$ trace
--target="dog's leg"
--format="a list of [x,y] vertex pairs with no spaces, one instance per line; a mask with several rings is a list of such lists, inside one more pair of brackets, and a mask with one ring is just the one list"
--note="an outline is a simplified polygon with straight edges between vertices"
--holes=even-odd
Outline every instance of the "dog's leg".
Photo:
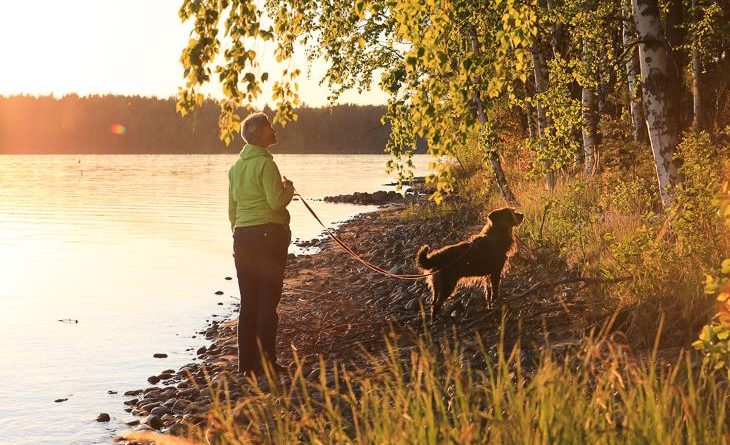
[[458,277],[455,278],[449,275],[444,275],[443,273],[439,273],[433,276],[433,295],[431,313],[431,320],[433,321],[437,315],[446,300],[454,290],[458,281]]
[[492,300],[496,302],[500,300],[499,287],[501,276],[501,271],[499,272],[490,274],[491,290],[491,294]]
[[482,287],[484,291],[486,308],[488,309],[492,308],[494,302],[492,290],[492,287],[490,283],[488,283],[486,279],[482,279]]

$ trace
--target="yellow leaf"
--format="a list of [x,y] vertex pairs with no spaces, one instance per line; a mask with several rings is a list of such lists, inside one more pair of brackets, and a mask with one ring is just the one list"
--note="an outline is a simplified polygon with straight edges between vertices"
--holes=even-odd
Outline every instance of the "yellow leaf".
[[730,274],[730,259],[724,259],[721,264],[721,273],[724,274]]

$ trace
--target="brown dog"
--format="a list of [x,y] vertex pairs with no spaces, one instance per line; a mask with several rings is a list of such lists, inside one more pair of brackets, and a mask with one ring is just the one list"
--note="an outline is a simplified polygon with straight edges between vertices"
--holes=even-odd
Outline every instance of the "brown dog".
[[488,216],[488,222],[479,234],[473,236],[468,240],[453,245],[447,246],[430,253],[427,245],[422,246],[417,255],[416,260],[418,267],[424,271],[438,271],[429,277],[429,284],[432,290],[431,318],[434,319],[445,301],[451,295],[462,278],[472,278],[489,276],[491,282],[490,291],[486,296],[487,300],[499,298],[499,283],[504,266],[508,258],[512,255],[514,248],[513,227],[519,225],[523,219],[523,214],[517,212],[511,208],[503,208],[492,211]]

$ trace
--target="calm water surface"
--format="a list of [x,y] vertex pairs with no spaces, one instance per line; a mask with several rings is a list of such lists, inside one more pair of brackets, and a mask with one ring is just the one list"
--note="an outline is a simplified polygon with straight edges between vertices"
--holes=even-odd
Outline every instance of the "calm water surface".
[[[133,416],[123,411],[123,391],[145,386],[147,377],[169,367],[175,369],[195,358],[191,351],[206,342],[193,336],[210,318],[226,316],[237,296],[236,282],[223,279],[235,275],[227,210],[227,171],[238,155],[42,155],[34,156],[0,156],[0,352],[0,444],[78,444],[107,443]],[[385,155],[274,155],[280,169],[305,197],[315,199],[334,194],[386,189]],[[290,204],[293,238],[309,239],[320,235],[320,228],[298,201]],[[373,207],[313,202],[313,206],[329,226]],[[426,172],[427,157],[416,157],[417,175]],[[94,422],[100,412],[108,412],[113,419],[108,425]],[[159,352],[170,354],[167,359],[153,359],[152,354]],[[58,320],[79,320],[69,323]]]

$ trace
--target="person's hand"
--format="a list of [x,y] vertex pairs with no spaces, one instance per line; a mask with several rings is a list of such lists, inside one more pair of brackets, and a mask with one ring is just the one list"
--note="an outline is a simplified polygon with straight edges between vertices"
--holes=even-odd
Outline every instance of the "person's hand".
[[288,179],[284,176],[282,182],[285,188],[293,188],[293,182]]

